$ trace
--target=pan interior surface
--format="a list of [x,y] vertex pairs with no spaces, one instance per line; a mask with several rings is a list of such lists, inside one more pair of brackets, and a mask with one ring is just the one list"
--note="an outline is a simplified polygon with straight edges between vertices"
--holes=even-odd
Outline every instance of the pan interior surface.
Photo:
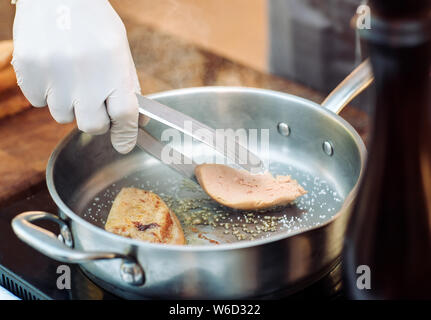
[[[223,243],[231,243],[236,241],[260,239],[281,233],[287,234],[301,230],[305,230],[326,222],[338,212],[343,202],[343,198],[332,183],[325,177],[317,175],[289,163],[271,162],[270,171],[275,174],[285,175],[289,174],[301,184],[309,192],[287,207],[261,211],[242,211],[230,209],[218,204],[209,198],[197,183],[184,178],[175,171],[167,167],[149,156],[143,155],[136,155],[107,167],[101,170],[86,183],[76,196],[74,211],[86,220],[103,229],[112,204],[116,196],[123,187],[133,187],[148,190],[158,194],[177,215],[183,227],[188,244],[211,245]],[[132,169],[125,173],[124,168]],[[106,180],[107,175],[112,180]]]
[[[137,148],[129,155],[119,155],[111,147],[108,134],[101,136],[91,136],[76,132],[58,155],[53,170],[54,184],[61,199],[73,212],[94,225],[103,229],[114,198],[123,187],[141,188],[158,194],[177,215],[181,222],[189,245],[212,245],[247,240],[256,240],[282,234],[288,236],[326,223],[338,213],[348,193],[353,189],[359,177],[362,162],[360,148],[348,128],[318,106],[306,100],[284,94],[277,94],[264,90],[203,88],[199,90],[180,90],[152,96],[157,100],[181,111],[214,128],[253,129],[269,129],[269,152],[266,160],[273,175],[291,175],[309,192],[288,206],[260,212],[234,210],[221,206],[210,199],[197,184],[184,178],[175,171]],[[193,155],[196,162],[201,163],[214,156],[208,148],[197,142],[189,142],[193,148]],[[160,140],[164,126],[152,120],[145,129]],[[280,122],[288,123],[291,133],[285,137],[277,131]],[[334,154],[328,155],[322,147],[323,143],[330,143]],[[187,143],[183,138],[182,145]]]

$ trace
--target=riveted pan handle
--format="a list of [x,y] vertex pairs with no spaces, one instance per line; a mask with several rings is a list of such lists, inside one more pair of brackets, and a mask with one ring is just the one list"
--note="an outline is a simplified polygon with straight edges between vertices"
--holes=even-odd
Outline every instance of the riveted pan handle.
[[364,90],[373,82],[374,78],[370,61],[366,59],[345,78],[327,97],[321,104],[324,107],[328,109],[337,114],[341,112],[345,106]]
[[[97,260],[116,259],[123,259],[120,269],[120,274],[122,279],[129,284],[136,285],[141,285],[144,281],[144,273],[141,267],[130,257],[121,253],[109,252],[88,252],[71,248],[72,244],[72,235],[66,223],[55,215],[46,212],[38,211],[32,211],[21,213],[12,220],[12,227],[18,238],[40,252],[55,260],[68,263],[83,263]],[[60,227],[60,236],[58,237],[53,233],[32,223],[38,220],[49,220],[57,223]]]

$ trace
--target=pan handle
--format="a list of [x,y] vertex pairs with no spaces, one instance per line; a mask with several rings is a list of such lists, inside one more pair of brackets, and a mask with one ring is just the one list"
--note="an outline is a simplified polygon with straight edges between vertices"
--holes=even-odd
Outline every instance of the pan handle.
[[[72,235],[69,228],[65,222],[55,215],[46,212],[38,211],[30,211],[19,214],[12,221],[12,227],[17,237],[27,244],[45,255],[55,260],[67,263],[84,263],[97,260],[116,259],[123,259],[120,269],[120,275],[123,281],[132,285],[142,285],[144,282],[144,272],[140,265],[131,257],[120,253],[110,252],[88,252],[72,248]],[[53,233],[32,223],[39,220],[49,220],[57,223],[60,227],[60,234],[58,237]]]
[[364,90],[373,82],[374,78],[370,61],[366,59],[345,78],[326,98],[321,104],[324,107],[337,114],[341,112],[345,106]]

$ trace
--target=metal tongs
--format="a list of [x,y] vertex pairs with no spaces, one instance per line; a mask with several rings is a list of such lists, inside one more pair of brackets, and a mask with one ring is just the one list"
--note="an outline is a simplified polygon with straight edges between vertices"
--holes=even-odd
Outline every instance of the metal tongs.
[[[236,141],[233,142],[233,147],[228,144],[227,146],[218,146],[210,143],[205,139],[199,135],[195,134],[196,130],[204,129],[215,138],[217,132],[212,128],[178,111],[156,101],[137,94],[139,105],[140,116],[144,115],[163,124],[175,129],[209,146],[240,167],[254,174],[264,173],[266,170],[264,163],[261,159],[245,147]],[[169,163],[164,163],[189,179],[195,180],[194,170],[197,165],[190,158],[160,141],[147,132],[144,128],[140,127],[138,134],[137,145],[142,149],[156,158],[163,162],[161,154],[164,148],[170,148],[171,157],[179,160]],[[239,154],[247,154],[247,162],[241,161]],[[185,122],[189,122],[191,126],[184,126]]]

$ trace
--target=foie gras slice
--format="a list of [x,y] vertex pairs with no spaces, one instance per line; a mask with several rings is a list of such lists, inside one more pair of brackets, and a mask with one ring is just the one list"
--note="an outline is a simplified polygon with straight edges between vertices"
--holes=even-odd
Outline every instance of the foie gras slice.
[[126,237],[154,243],[175,244],[185,244],[186,242],[182,228],[178,219],[159,196],[151,192],[145,190],[134,188],[123,188],[116,197],[112,206],[104,230]]
[[215,164],[202,164],[195,167],[195,174],[199,183],[204,190],[211,198],[227,207],[244,210],[257,210],[286,205],[303,195],[307,192],[299,185],[297,181],[288,176],[277,176],[274,178],[271,173],[267,172],[259,175],[253,175],[244,170],[238,170],[225,165]]

